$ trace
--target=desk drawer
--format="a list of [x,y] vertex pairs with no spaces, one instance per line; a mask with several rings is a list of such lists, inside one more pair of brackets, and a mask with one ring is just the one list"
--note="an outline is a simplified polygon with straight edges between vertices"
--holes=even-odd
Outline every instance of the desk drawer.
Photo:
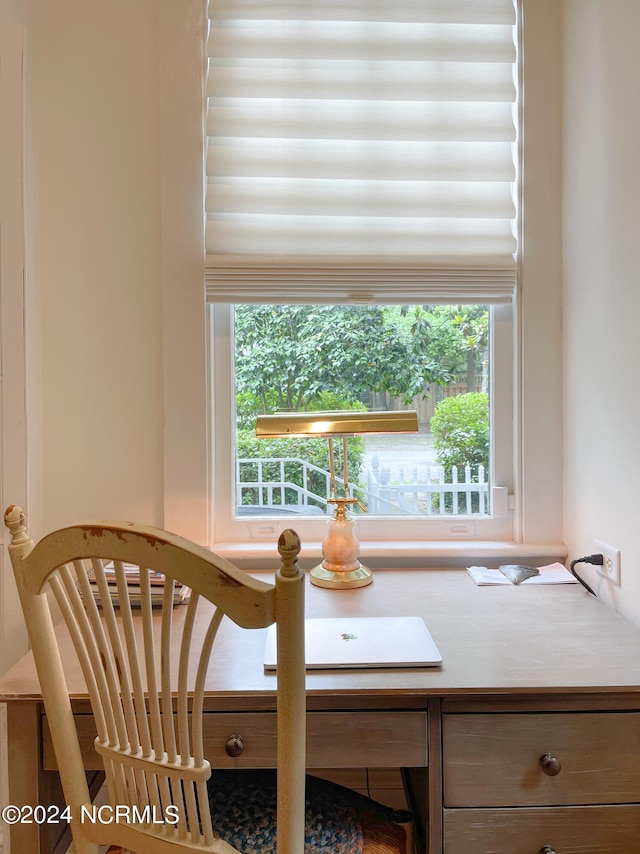
[[593,852],[601,854],[640,854],[640,806],[591,806],[587,807],[555,807],[508,809],[464,809],[444,811],[444,854],[542,854]]
[[[426,765],[426,714],[421,712],[309,712],[307,716],[307,767],[344,768],[367,767],[409,767]],[[208,716],[205,732],[205,753],[214,767],[273,767],[276,761],[276,715],[271,713],[222,713]],[[231,759],[226,755],[225,746],[231,733],[243,735],[244,749],[239,759]]]
[[[640,802],[640,714],[635,712],[623,713],[489,714],[444,715],[443,720],[444,806],[520,806]],[[545,774],[540,758],[548,754],[559,762],[559,766],[549,763]]]
[[[426,712],[361,711],[339,712],[308,712],[307,719],[307,768],[416,767],[427,765]],[[276,763],[276,714],[268,712],[244,713],[206,713],[203,726],[206,757],[214,767],[274,767]],[[92,715],[77,715],[76,720],[85,767],[89,770],[103,767],[92,745],[97,733]],[[46,770],[57,768],[46,716],[43,719],[43,763]],[[242,752],[237,757],[230,757],[225,749],[230,736],[242,735]]]

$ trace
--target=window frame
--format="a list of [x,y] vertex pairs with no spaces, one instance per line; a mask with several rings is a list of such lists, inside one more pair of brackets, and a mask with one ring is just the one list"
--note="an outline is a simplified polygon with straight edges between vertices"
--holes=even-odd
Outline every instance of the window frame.
[[[514,361],[513,324],[514,312],[510,304],[490,305],[490,417],[491,431],[490,454],[490,513],[485,516],[448,515],[444,516],[357,515],[357,536],[369,549],[382,548],[381,543],[477,540],[509,541],[513,539],[513,506],[514,458],[513,369]],[[234,345],[231,305],[211,302],[208,309],[212,388],[211,401],[213,484],[212,508],[216,529],[214,546],[273,540],[285,527],[293,524],[303,540],[317,544],[324,538],[327,517],[282,517],[266,514],[256,517],[235,517],[235,422],[233,360]]]

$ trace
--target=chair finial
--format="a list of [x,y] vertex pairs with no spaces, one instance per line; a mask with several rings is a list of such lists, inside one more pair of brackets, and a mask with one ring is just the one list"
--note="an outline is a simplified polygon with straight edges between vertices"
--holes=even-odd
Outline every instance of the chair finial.
[[28,537],[25,525],[25,515],[23,509],[16,505],[10,505],[6,510],[4,516],[5,525],[11,533],[12,539],[12,545],[18,545],[27,541]]
[[280,554],[282,562],[281,572],[284,577],[294,577],[298,575],[299,570],[297,564],[297,558],[301,548],[301,542],[297,533],[291,529],[285,529],[280,535],[278,542],[278,550]]

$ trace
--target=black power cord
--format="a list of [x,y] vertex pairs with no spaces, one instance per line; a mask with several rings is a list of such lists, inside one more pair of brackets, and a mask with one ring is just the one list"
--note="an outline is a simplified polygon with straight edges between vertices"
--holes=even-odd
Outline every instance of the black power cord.
[[573,560],[570,565],[570,571],[574,576],[587,591],[596,597],[596,594],[592,588],[578,575],[574,568],[577,563],[585,563],[593,565],[604,565],[604,556],[600,553],[596,553]]

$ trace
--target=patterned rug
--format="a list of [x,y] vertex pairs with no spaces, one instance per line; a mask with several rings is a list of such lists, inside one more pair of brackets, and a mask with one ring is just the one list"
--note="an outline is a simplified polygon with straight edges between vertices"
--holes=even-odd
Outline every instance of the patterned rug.
[[[245,854],[276,854],[276,776],[274,771],[228,771],[214,770],[209,782],[210,805],[214,831],[219,837]],[[335,784],[307,776],[305,835],[305,854],[363,854],[363,840],[361,828],[352,808],[346,804],[341,794],[344,790]]]

